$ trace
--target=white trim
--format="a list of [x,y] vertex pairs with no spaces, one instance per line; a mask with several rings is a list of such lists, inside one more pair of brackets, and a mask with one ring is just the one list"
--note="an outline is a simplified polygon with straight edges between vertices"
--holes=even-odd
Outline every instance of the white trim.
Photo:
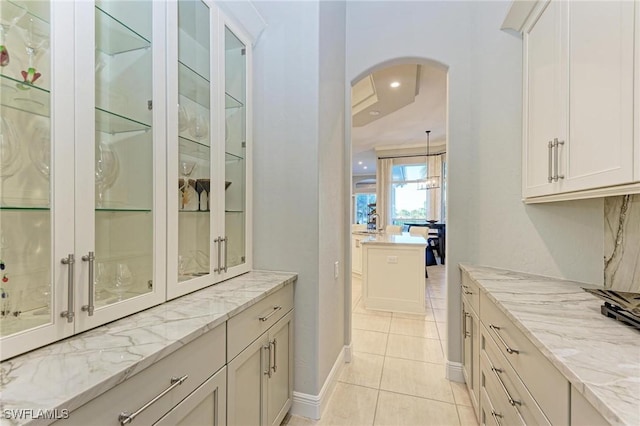
[[463,364],[459,362],[447,361],[446,366],[446,378],[450,381],[454,382],[465,383],[465,380],[463,372]]
[[522,199],[526,204],[543,203],[547,202],[564,201],[583,199],[597,198],[613,196],[640,193],[640,183],[631,183],[631,184],[594,189],[581,191],[550,195]]
[[513,1],[509,10],[501,26],[500,30],[510,30],[516,33],[516,34],[522,32],[525,24],[531,14],[537,3],[537,1],[522,0],[520,1]]
[[293,391],[293,403],[290,412],[293,415],[305,417],[316,420],[319,420],[335,387],[336,383],[345,361],[345,354],[349,347],[345,346],[340,352],[318,395],[309,394]]

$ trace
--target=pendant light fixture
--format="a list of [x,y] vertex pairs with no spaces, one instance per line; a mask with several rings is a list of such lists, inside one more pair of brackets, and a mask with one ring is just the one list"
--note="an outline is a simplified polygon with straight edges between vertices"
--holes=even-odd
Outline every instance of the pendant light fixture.
[[[434,163],[428,159],[432,156],[429,151],[430,147],[430,130],[426,130],[427,138],[427,171],[425,181],[418,184],[418,189],[422,189],[426,190],[429,189],[435,189],[440,187],[440,176],[438,175],[432,174],[432,167],[429,166],[429,163]],[[432,154],[439,156],[441,154]]]

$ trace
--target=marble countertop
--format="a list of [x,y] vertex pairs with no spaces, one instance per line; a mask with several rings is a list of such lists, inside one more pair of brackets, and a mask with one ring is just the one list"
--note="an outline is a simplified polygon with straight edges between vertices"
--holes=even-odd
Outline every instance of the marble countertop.
[[421,236],[413,236],[408,233],[396,234],[389,234],[384,233],[380,234],[373,235],[361,241],[361,244],[395,245],[412,245],[426,247],[427,243],[426,239]]
[[72,411],[185,345],[210,330],[223,323],[229,318],[297,279],[297,273],[253,271],[86,332],[11,359],[0,364],[0,425],[24,424],[29,420],[4,419],[6,410],[19,409],[49,410],[64,409]]
[[606,420],[615,425],[640,425],[640,332],[604,316],[599,312],[603,301],[584,291],[581,287],[596,287],[592,285],[486,267],[474,266],[464,264],[460,267],[469,273],[487,295],[540,350],[567,379],[601,414]]

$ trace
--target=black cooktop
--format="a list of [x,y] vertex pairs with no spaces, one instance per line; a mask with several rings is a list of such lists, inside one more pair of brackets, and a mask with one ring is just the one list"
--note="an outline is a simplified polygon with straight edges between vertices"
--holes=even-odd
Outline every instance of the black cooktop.
[[584,288],[584,290],[604,300],[605,304],[601,308],[601,313],[606,316],[617,320],[625,324],[640,330],[640,293],[626,292],[613,290],[595,289],[590,289]]

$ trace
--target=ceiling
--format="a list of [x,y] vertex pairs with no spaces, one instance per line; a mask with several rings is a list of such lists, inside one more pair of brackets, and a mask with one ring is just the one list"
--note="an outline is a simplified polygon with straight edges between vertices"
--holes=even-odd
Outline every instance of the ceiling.
[[[427,140],[425,131],[430,129],[430,152],[443,150],[446,142],[446,104],[447,74],[446,70],[435,65],[422,65],[412,64],[391,66],[375,72],[358,81],[352,88],[352,175],[364,175],[375,174],[377,157],[375,150],[392,150],[401,155],[404,150],[415,152],[416,148],[425,149]],[[400,87],[391,88],[390,84],[395,81],[400,82]],[[370,111],[378,111],[378,115],[371,115]]]

